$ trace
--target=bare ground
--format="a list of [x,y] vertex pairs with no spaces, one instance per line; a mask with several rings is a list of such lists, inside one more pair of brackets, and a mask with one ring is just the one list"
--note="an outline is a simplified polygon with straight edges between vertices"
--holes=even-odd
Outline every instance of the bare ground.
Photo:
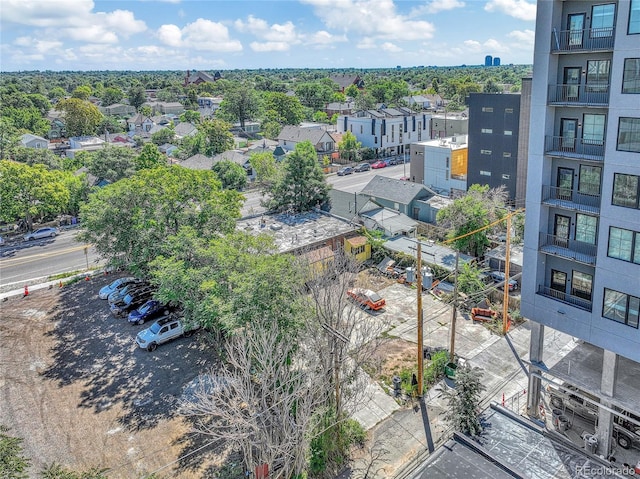
[[224,445],[210,443],[207,438],[193,432],[190,424],[176,413],[176,405],[184,387],[199,374],[215,366],[214,348],[204,333],[162,345],[153,354],[140,350],[133,341],[137,332],[148,325],[131,327],[126,321],[109,315],[107,303],[97,298],[97,290],[115,278],[107,276],[65,287],[36,291],[25,297],[17,296],[0,304],[0,424],[10,427],[10,434],[24,439],[25,454],[33,461],[29,477],[37,477],[44,466],[54,462],[78,471],[95,466],[109,468],[109,478],[135,478],[159,470],[159,477],[191,478],[214,477],[215,464],[224,463]]

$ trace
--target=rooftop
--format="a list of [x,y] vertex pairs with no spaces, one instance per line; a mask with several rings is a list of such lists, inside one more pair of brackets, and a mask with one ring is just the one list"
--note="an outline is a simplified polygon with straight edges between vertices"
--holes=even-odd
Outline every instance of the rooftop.
[[415,145],[430,147],[450,149],[451,150],[463,149],[468,147],[467,142],[468,142],[467,135],[459,135],[447,138],[443,138],[419,142],[416,142]]

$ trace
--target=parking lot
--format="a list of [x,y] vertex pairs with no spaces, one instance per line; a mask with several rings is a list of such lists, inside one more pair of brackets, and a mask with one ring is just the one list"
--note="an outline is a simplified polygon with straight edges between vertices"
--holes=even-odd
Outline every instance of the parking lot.
[[[159,469],[205,443],[207,439],[190,432],[191,425],[176,413],[176,407],[183,390],[199,373],[207,371],[216,365],[215,346],[203,332],[164,344],[151,353],[137,347],[133,339],[138,331],[151,325],[131,325],[124,319],[110,315],[107,302],[98,298],[97,291],[116,278],[109,275],[63,287],[35,291],[26,297],[16,296],[0,304],[0,339],[3,345],[0,349],[0,423],[11,428],[11,434],[24,438],[25,454],[33,460],[32,477],[46,464],[54,462],[77,469],[99,466],[111,469],[110,478],[136,477]],[[202,461],[221,449],[219,444],[212,445],[162,471],[174,477],[202,477]]]

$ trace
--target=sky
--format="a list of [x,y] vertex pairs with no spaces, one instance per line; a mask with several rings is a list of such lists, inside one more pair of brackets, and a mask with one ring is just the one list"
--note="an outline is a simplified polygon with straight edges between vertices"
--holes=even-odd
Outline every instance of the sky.
[[386,68],[391,67],[477,65],[484,64],[485,55],[499,56],[502,64],[532,64],[536,7],[534,0],[233,0],[1,0],[0,5],[0,71],[50,70],[55,71],[126,70],[201,70],[206,71],[269,68]]

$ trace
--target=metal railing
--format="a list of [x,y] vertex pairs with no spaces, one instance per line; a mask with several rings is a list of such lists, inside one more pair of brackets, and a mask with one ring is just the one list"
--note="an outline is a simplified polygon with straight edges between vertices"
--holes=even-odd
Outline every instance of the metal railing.
[[590,265],[595,264],[597,249],[597,245],[559,236],[544,233],[540,233],[539,244],[540,250],[545,253],[566,258]]
[[573,84],[563,84],[549,85],[548,92],[548,102],[551,104],[574,105],[597,106],[607,106],[609,103],[609,84],[602,83],[596,84],[581,85]]
[[595,161],[600,161],[604,160],[605,144],[604,140],[593,140],[564,136],[545,136],[545,153],[554,156],[579,159],[585,159]]
[[592,301],[560,291],[556,290],[544,285],[539,285],[538,288],[537,294],[557,300],[564,303],[569,304],[578,308],[588,311],[592,311]]
[[582,193],[572,189],[556,187],[548,185],[542,185],[542,201],[548,204],[568,208],[573,210],[596,213],[599,213],[601,196]]
[[553,29],[551,37],[551,52],[571,52],[582,51],[605,50],[613,50],[614,46],[615,30],[612,26],[608,28],[600,28],[576,30],[559,30]]

